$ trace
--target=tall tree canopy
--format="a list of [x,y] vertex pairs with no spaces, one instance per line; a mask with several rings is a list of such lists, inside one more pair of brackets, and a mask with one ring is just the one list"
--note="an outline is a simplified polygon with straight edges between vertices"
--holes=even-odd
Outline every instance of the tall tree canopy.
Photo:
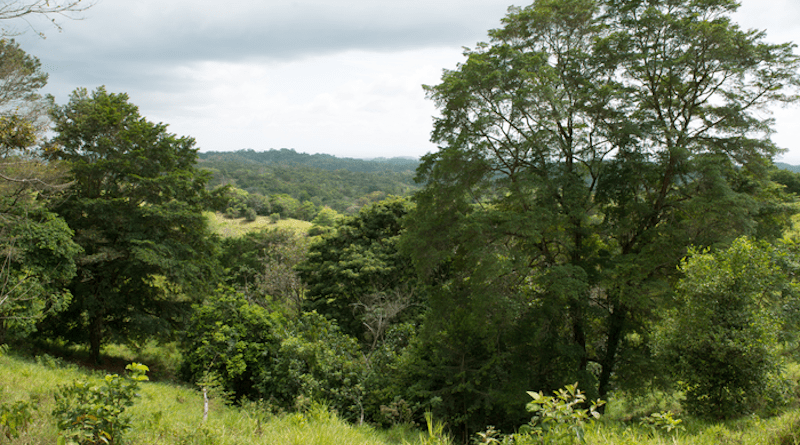
[[728,242],[738,235],[777,236],[787,216],[766,176],[766,167],[779,149],[769,140],[770,121],[761,117],[770,103],[795,101],[800,78],[792,44],[764,44],[764,33],[739,29],[728,17],[738,6],[733,0],[539,0],[524,8],[511,8],[500,29],[489,31],[491,40],[465,52],[466,61],[443,75],[441,84],[425,88],[442,113],[435,121],[432,139],[440,150],[425,156],[417,175],[424,188],[418,195],[405,246],[431,285],[431,311],[422,332],[427,341],[425,373],[442,380],[430,395],[442,396],[459,424],[477,428],[512,417],[491,407],[510,398],[509,391],[553,388],[577,380],[588,392],[606,396],[616,375],[629,377],[632,353],[647,353],[648,325],[688,245],[709,246]]
[[338,220],[334,229],[323,234],[309,249],[307,258],[295,267],[308,288],[305,303],[306,310],[314,310],[337,321],[345,333],[360,338],[366,329],[371,340],[376,340],[383,332],[383,327],[377,333],[367,320],[373,312],[378,311],[385,314],[388,307],[394,305],[392,318],[414,302],[416,284],[409,258],[398,252],[397,247],[402,231],[401,221],[411,208],[410,202],[405,198],[391,197],[360,209],[359,214]]
[[163,332],[189,302],[182,294],[209,278],[212,247],[205,217],[201,214],[207,176],[195,168],[197,153],[193,139],[168,133],[165,125],[150,122],[140,116],[137,107],[129,102],[127,94],[110,94],[102,87],[91,93],[84,89],[75,90],[66,105],[53,108],[52,114],[57,135],[49,152],[51,158],[67,161],[74,183],[68,194],[54,207],[75,232],[75,240],[86,252],[79,262],[78,274],[69,287],[74,297],[68,310],[51,321],[55,332],[70,339],[90,342],[92,355],[98,359],[101,342],[114,335],[123,340],[135,334]]
[[46,101],[38,92],[46,84],[47,74],[42,72],[39,60],[23,51],[13,40],[0,39],[0,256],[0,341],[8,334],[16,336],[29,334],[45,313],[63,309],[70,296],[63,284],[75,275],[74,256],[81,250],[72,240],[73,233],[64,221],[45,209],[45,197],[64,188],[63,172],[56,163],[42,162],[40,144],[46,125]]

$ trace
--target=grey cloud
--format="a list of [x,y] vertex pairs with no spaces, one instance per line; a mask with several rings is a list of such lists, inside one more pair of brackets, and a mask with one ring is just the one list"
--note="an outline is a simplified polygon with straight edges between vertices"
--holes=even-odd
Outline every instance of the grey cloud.
[[155,1],[128,1],[114,3],[104,0],[87,13],[86,21],[64,23],[64,32],[50,39],[64,59],[88,58],[161,60],[171,63],[204,60],[238,60],[254,58],[288,59],[351,49],[384,51],[429,46],[454,46],[471,45],[484,37],[487,29],[498,25],[506,6],[505,0],[436,2],[381,0],[359,1],[297,2],[270,1],[258,3],[245,1],[231,2],[171,2],[168,8]]
[[171,68],[204,61],[253,62],[272,63],[351,50],[390,51],[429,47],[453,47],[468,46],[485,39],[487,30],[498,26],[507,8],[506,0],[459,0],[441,1],[404,0],[250,1],[122,0],[101,0],[78,21],[62,21],[63,32],[57,32],[42,22],[34,25],[47,33],[44,41],[31,32],[18,37],[25,49],[42,60],[51,75],[51,87],[60,89],[58,84],[89,87],[114,82],[122,88],[143,84],[156,89],[180,89],[180,80],[165,77]]

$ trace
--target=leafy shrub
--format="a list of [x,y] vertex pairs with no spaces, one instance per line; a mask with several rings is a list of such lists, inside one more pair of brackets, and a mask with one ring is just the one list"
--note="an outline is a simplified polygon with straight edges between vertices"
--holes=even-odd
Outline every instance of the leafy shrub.
[[[420,444],[425,445],[448,445],[452,444],[452,439],[445,433],[445,425],[443,422],[435,420],[431,412],[427,411],[425,414],[425,418],[427,429],[427,434],[421,434],[419,440]],[[408,445],[406,442],[404,445]]]
[[[323,401],[347,420],[363,420],[364,410],[363,402],[365,393],[364,382],[367,371],[366,364],[357,341],[353,338],[342,333],[337,325],[315,311],[303,314],[289,325],[288,335],[282,340],[276,366],[271,375],[280,376],[278,380],[272,380],[273,391],[280,391],[285,401],[294,400],[300,396],[316,401]],[[265,387],[262,393],[269,394]]]
[[577,389],[577,382],[554,392],[554,396],[546,396],[541,392],[527,392],[534,399],[525,407],[534,414],[529,424],[522,426],[517,434],[510,436],[506,442],[518,445],[537,444],[548,445],[582,444],[586,443],[584,425],[588,420],[599,418],[600,414],[596,409],[605,403],[599,400],[595,401],[587,408],[580,408],[586,405],[586,395]]
[[232,393],[235,399],[251,398],[255,399],[260,398],[254,385],[265,374],[264,369],[270,369],[280,346],[280,338],[278,334],[286,323],[278,313],[269,313],[265,308],[251,303],[241,294],[230,288],[221,287],[201,305],[195,306],[191,319],[185,330],[182,374],[186,380],[197,382],[215,375],[221,390]]
[[220,389],[233,393],[237,401],[260,400],[281,410],[295,410],[305,400],[327,403],[344,417],[353,420],[361,418],[363,411],[364,376],[366,372],[366,365],[356,340],[343,334],[335,324],[316,313],[304,313],[296,320],[287,320],[277,312],[272,312],[247,300],[245,296],[228,288],[219,290],[202,305],[195,307],[195,312],[186,330],[183,376],[195,382],[213,379]]
[[684,275],[677,287],[679,307],[668,319],[662,334],[663,354],[675,363],[676,378],[681,382],[685,395],[685,407],[691,414],[711,418],[729,418],[753,412],[761,405],[780,406],[783,390],[778,376],[781,366],[778,351],[778,333],[783,329],[780,308],[793,291],[786,260],[783,253],[775,247],[740,237],[728,249],[712,253],[693,251],[680,267]]
[[683,421],[674,417],[674,413],[668,411],[664,412],[653,413],[649,416],[642,418],[640,422],[643,426],[650,426],[654,431],[661,430],[669,433],[675,430],[683,429],[684,428],[680,425]]
[[87,381],[75,381],[70,385],[60,387],[55,395],[56,406],[53,412],[57,419],[58,427],[63,433],[59,438],[59,444],[120,444],[124,431],[130,428],[130,418],[124,415],[125,408],[132,405],[139,382],[148,380],[146,374],[148,367],[138,363],[132,363],[125,368],[130,372],[123,378],[116,374],[106,375],[102,386],[93,386]]
[[5,404],[0,405],[0,431],[8,439],[17,438],[22,432],[26,431],[28,426],[32,419],[35,408],[30,402],[21,401],[17,401],[11,404]]

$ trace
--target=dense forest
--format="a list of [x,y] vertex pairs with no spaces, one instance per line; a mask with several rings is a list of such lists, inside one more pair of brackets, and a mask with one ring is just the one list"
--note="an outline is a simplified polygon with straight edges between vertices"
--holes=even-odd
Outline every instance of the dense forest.
[[234,198],[222,212],[232,207],[231,214],[235,216],[245,216],[248,208],[258,215],[281,214],[286,217],[311,220],[321,208],[326,207],[343,214],[353,214],[366,204],[392,195],[405,196],[418,188],[413,178],[420,161],[404,158],[366,160],[334,157],[330,155],[298,153],[289,149],[258,152],[251,150],[241,150],[233,152],[213,152],[199,153],[199,167],[212,173],[209,183],[211,189],[226,186],[232,188],[227,192]]
[[[800,208],[800,174],[772,163],[781,150],[770,141],[770,121],[760,119],[762,107],[799,100],[800,60],[790,44],[767,44],[760,33],[743,31],[730,20],[734,1],[538,0],[526,8],[512,8],[487,43],[465,51],[465,60],[425,90],[439,109],[431,135],[440,148],[420,159],[355,160],[281,150],[200,153],[191,137],[171,134],[165,124],[148,121],[125,93],[77,88],[63,105],[39,94],[47,79],[38,60],[10,40],[0,40],[0,195],[0,341],[17,350],[82,351],[89,362],[101,367],[111,346],[173,348],[180,358],[172,376],[208,397],[274,414],[328,410],[352,424],[434,426],[433,418],[459,443],[585,444],[584,424],[629,400],[647,400],[644,417],[671,431],[676,415],[710,421],[774,416],[797,407],[800,306],[800,246],[794,218]],[[75,383],[52,395],[62,443],[120,443],[125,432],[120,415],[149,369],[132,363],[127,378],[109,374],[105,388]],[[310,231],[272,228],[224,238],[210,229],[208,212],[219,212],[236,221],[299,219],[312,222]],[[24,417],[23,408],[0,400],[0,411]]]

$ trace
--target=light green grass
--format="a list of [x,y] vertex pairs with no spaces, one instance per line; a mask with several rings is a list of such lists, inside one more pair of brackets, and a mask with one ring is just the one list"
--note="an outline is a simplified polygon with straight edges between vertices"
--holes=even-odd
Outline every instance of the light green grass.
[[[321,406],[314,406],[305,413],[271,414],[254,403],[240,408],[227,405],[217,398],[211,398],[208,421],[203,422],[203,397],[196,387],[160,382],[144,382],[135,403],[128,411],[132,419],[132,427],[126,434],[127,444],[166,444],[249,445],[253,444],[354,445],[426,444],[419,432],[406,427],[386,431],[367,426],[351,426]],[[766,420],[753,416],[729,422],[717,423],[686,419],[681,430],[668,432],[641,425],[636,417],[626,422],[608,418],[587,426],[586,443],[592,445],[800,445],[800,411],[793,410]],[[20,437],[8,440],[0,435],[0,442],[14,445],[55,444],[58,434],[53,416],[53,395],[59,385],[67,384],[76,379],[93,379],[99,383],[105,372],[91,372],[48,356],[35,359],[20,358],[13,355],[0,356],[0,403],[11,403],[19,400],[31,402],[37,409],[30,425]]]
[[652,429],[635,423],[625,424],[618,422],[599,422],[589,428],[586,435],[587,443],[594,445],[760,445],[800,445],[800,412],[791,411],[768,419],[761,419],[755,416],[733,421],[714,423],[695,421],[688,421],[683,429],[670,432]]
[[[143,382],[136,403],[126,411],[132,417],[132,428],[126,433],[126,444],[216,444],[223,445],[276,444],[333,445],[401,444],[404,440],[417,444],[417,433],[406,428],[392,431],[383,431],[367,426],[352,426],[321,407],[312,408],[305,414],[272,415],[254,405],[245,408],[231,407],[217,399],[211,398],[208,420],[203,422],[203,395],[193,387],[157,382]],[[47,356],[34,360],[7,355],[0,357],[0,403],[11,403],[19,400],[32,402],[36,409],[32,422],[20,437],[8,440],[0,435],[0,442],[16,445],[56,444],[58,433],[52,413],[54,406],[53,395],[59,385],[68,384],[76,379],[93,379],[99,384],[105,372],[90,372]]]
[[221,212],[204,212],[209,221],[210,226],[212,231],[223,237],[238,237],[250,232],[262,231],[266,229],[279,228],[289,228],[294,230],[301,234],[306,234],[312,225],[310,222],[292,219],[282,219],[274,223],[267,216],[258,216],[255,221],[248,221],[244,218],[229,219],[224,217]]

